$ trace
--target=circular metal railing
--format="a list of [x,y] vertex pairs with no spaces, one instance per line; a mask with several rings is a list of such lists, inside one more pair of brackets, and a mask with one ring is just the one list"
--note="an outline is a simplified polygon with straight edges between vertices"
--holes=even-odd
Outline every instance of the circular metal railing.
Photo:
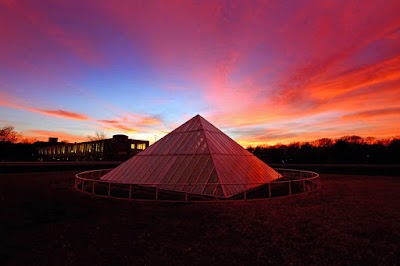
[[168,187],[183,186],[188,186],[188,184],[180,183],[171,184],[164,183],[128,184],[99,179],[113,169],[106,169],[86,171],[76,174],[74,187],[79,191],[101,197],[113,198],[129,200],[166,201],[172,202],[189,201],[218,201],[241,200],[249,200],[264,199],[280,197],[288,197],[294,195],[307,193],[318,190],[321,186],[319,174],[311,171],[276,168],[275,170],[279,172],[283,177],[270,183],[246,183],[240,184],[234,183],[194,184],[190,184],[191,187],[201,186],[202,188],[208,187],[210,191],[216,191],[219,185],[228,188],[231,186],[241,186],[249,189],[229,198],[222,198],[215,193],[215,195],[202,195],[191,192],[168,190]]

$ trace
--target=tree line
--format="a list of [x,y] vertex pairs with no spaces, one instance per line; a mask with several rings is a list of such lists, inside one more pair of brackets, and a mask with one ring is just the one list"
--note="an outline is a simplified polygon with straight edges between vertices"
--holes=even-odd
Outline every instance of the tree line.
[[[280,144],[271,146],[264,145],[255,147],[248,147],[247,149],[266,163],[272,163],[277,164],[284,163],[301,164],[305,163],[312,164],[400,164],[400,137],[395,137],[387,139],[377,139],[373,137],[362,137],[353,135],[351,136],[344,136],[337,139],[323,138],[309,142],[294,142],[287,145]],[[23,161],[35,160],[36,156],[36,149],[35,140],[25,139],[16,131],[13,126],[8,125],[0,128],[0,161]],[[106,135],[101,131],[95,133],[95,136],[87,136],[91,140],[97,140],[106,138]]]
[[396,137],[388,139],[377,139],[373,137],[369,137],[365,138],[353,135],[354,136],[346,136],[336,139],[324,138],[309,142],[294,142],[287,145],[280,144],[271,146],[266,146],[248,147],[247,150],[251,152],[266,163],[283,163],[302,164],[306,163],[313,164],[400,164],[400,137]]

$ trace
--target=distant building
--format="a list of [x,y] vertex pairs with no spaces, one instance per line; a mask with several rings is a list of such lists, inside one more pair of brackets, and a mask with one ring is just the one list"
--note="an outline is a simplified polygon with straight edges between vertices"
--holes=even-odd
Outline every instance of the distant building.
[[77,143],[72,143],[58,142],[58,138],[49,138],[49,142],[39,142],[35,143],[38,153],[38,159],[42,161],[51,161],[56,160],[73,161],[114,160],[119,161],[126,160],[145,149],[149,146],[149,141],[130,139],[125,135],[114,135],[112,138],[100,140]]

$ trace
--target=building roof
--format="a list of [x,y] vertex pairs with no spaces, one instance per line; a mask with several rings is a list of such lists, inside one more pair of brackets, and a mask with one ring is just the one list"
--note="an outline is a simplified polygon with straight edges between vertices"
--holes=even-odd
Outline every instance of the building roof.
[[196,116],[180,126],[145,150],[120,165],[105,175],[101,179],[120,183],[129,184],[156,186],[161,189],[225,198],[230,197],[248,190],[273,181],[281,177],[281,175],[233,140],[198,114]]

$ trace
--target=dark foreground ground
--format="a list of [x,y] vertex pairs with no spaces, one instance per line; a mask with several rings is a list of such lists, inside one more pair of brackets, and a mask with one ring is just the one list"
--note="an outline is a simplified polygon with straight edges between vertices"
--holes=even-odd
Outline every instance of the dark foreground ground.
[[249,202],[211,203],[186,204],[131,202],[97,198],[79,193],[72,188],[74,172],[49,172],[39,173],[0,174],[0,264],[11,265],[169,265],[202,265],[229,264],[244,265],[330,265],[334,264],[363,265],[400,265],[400,177],[341,175],[322,175],[323,189],[315,193],[288,198]]

